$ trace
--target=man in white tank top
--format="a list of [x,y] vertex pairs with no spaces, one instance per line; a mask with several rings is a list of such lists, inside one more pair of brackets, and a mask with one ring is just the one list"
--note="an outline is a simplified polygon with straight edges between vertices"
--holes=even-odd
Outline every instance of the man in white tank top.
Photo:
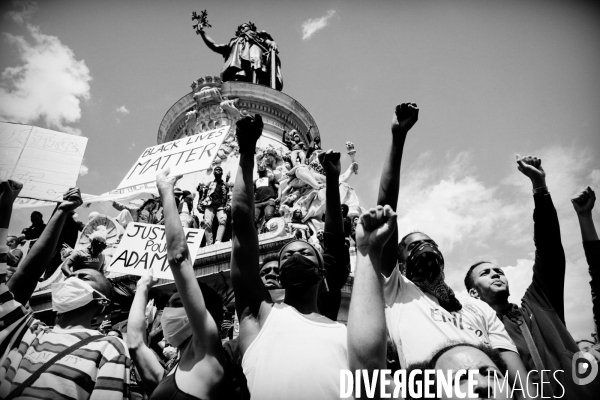
[[[279,254],[280,280],[285,292],[285,302],[275,306],[259,275],[259,246],[253,218],[254,204],[253,181],[254,156],[256,143],[262,132],[263,125],[262,118],[258,114],[253,117],[248,116],[237,122],[237,133],[240,150],[240,162],[233,193],[232,214],[233,242],[231,264],[231,276],[236,299],[236,310],[240,323],[239,345],[243,355],[242,364],[248,383],[248,388],[253,399],[324,399],[339,398],[340,370],[348,368],[346,327],[320,314],[317,305],[317,295],[325,286],[323,257],[314,247],[304,241],[296,241],[286,244]],[[343,233],[343,227],[339,194],[340,154],[329,151],[319,158],[327,175],[326,194],[326,231]]]

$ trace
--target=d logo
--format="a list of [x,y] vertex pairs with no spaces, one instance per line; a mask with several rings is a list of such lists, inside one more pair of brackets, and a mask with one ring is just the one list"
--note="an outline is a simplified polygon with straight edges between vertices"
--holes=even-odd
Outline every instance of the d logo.
[[578,385],[585,385],[590,383],[594,380],[598,373],[598,365],[596,361],[592,355],[582,351],[578,351],[580,352],[575,353],[572,359],[572,377],[574,382]]

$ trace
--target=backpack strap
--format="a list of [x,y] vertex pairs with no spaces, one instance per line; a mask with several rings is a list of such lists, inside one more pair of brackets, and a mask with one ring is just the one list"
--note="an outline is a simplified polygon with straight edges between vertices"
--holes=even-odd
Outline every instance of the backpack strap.
[[62,358],[76,350],[84,346],[89,343],[105,337],[104,335],[93,335],[76,343],[60,352],[34,372],[30,377],[23,382],[9,394],[10,395],[4,399],[7,400],[12,400],[19,395],[27,388],[38,379],[40,375]]

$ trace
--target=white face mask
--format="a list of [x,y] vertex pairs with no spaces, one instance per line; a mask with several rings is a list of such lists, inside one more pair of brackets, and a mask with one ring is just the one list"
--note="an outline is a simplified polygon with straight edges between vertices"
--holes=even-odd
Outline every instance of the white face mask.
[[87,282],[75,277],[71,277],[62,282],[52,286],[52,309],[58,313],[63,313],[77,309],[91,302],[94,298],[93,294],[94,292],[101,296],[101,298],[97,299],[102,305],[106,306],[110,304],[110,300],[90,286]]
[[162,328],[165,339],[174,347],[178,347],[193,334],[184,308],[180,307],[175,308],[171,307],[165,307],[162,314],[161,321]]
[[176,347],[170,346],[165,346],[165,348],[163,350],[163,354],[166,358],[170,360],[175,358],[178,354],[178,351]]

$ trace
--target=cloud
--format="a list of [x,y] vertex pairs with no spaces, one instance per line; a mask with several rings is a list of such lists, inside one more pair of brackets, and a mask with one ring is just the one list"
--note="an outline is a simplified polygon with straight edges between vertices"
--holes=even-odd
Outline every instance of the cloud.
[[121,105],[123,106],[118,107],[115,111],[119,113],[125,114],[129,114],[131,112],[124,106],[126,105]]
[[84,176],[88,174],[89,172],[89,168],[85,165],[82,163],[80,168],[79,175],[80,176]]
[[11,19],[15,22],[19,24],[24,24],[26,20],[30,19],[32,15],[39,11],[39,7],[37,3],[32,1],[13,1],[13,5],[21,10],[15,11],[10,11],[6,13],[6,16]]
[[302,23],[302,39],[305,40],[309,39],[318,31],[326,27],[333,16],[337,14],[335,10],[329,10],[326,15],[322,16],[323,17],[308,19]]
[[24,24],[30,37],[18,36],[4,32],[3,37],[18,50],[19,66],[5,68],[0,77],[0,117],[6,120],[24,123],[31,123],[42,118],[48,126],[71,134],[81,134],[80,130],[69,126],[81,119],[81,102],[90,99],[90,87],[89,83],[92,79],[88,68],[83,60],[78,61],[72,50],[61,42],[57,37],[43,34],[40,28],[25,22],[37,8],[35,3],[19,2],[22,10],[8,13],[9,17],[19,24]]

